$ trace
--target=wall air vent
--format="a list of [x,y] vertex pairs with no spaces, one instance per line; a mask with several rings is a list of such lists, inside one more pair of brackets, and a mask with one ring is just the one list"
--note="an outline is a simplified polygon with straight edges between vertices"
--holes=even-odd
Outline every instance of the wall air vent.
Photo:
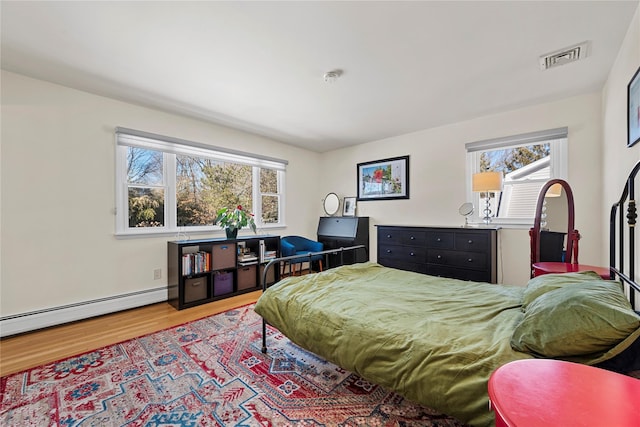
[[544,70],[580,60],[585,58],[589,55],[590,42],[587,41],[582,43],[543,55],[539,57],[539,62],[541,70]]

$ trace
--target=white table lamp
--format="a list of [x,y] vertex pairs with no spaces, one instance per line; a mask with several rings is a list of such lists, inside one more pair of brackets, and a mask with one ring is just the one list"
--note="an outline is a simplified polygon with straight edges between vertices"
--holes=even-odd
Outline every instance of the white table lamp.
[[490,204],[490,193],[495,192],[502,191],[503,185],[503,176],[501,172],[481,172],[473,175],[472,180],[472,190],[475,192],[485,193],[485,202],[484,217],[483,219],[484,223],[488,225],[491,221],[492,214]]

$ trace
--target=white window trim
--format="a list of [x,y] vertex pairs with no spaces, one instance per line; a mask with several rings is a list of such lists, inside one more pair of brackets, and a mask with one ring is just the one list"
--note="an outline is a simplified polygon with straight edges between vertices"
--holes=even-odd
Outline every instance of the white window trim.
[[[253,168],[253,181],[259,184],[253,186],[253,192],[252,196],[254,201],[256,201],[257,206],[254,207],[254,213],[257,217],[262,218],[262,196],[272,196],[277,197],[278,203],[278,211],[282,219],[284,194],[283,190],[285,187],[284,185],[285,175],[284,171],[278,170],[276,171],[277,175],[277,193],[265,192],[261,192],[259,183],[260,181],[260,172],[258,168]],[[261,228],[268,228],[283,227],[281,219],[280,223],[275,224],[273,223],[263,224]]]
[[[182,154],[213,159],[252,166],[253,181],[252,196],[257,226],[258,230],[286,227],[284,215],[284,184],[287,161],[194,142],[125,128],[117,127],[116,132],[116,164],[115,168],[116,178],[115,236],[120,237],[141,237],[153,235],[180,235],[217,232],[224,236],[224,232],[218,225],[206,226],[177,227],[176,196],[176,154]],[[155,185],[147,187],[164,187],[165,196],[164,227],[151,227],[131,228],[128,224],[128,187],[126,166],[127,162],[127,147],[134,147],[157,150],[163,152],[163,185]],[[261,194],[259,190],[259,168],[272,169],[277,170],[279,199],[279,223],[261,224]]]
[[[469,217],[468,223],[473,226],[485,226],[484,222],[478,212],[482,211],[483,206],[478,194],[472,191],[472,175],[479,172],[479,157],[482,152],[507,147],[530,145],[543,141],[550,143],[551,157],[550,169],[551,173],[550,180],[555,178],[567,180],[568,172],[568,127],[563,127],[548,130],[468,143],[464,146],[467,152],[466,181],[466,188],[467,200],[472,200],[474,205],[474,214]],[[535,218],[492,218],[490,226],[510,228],[528,228],[532,226]],[[537,178],[531,181],[539,181]]]

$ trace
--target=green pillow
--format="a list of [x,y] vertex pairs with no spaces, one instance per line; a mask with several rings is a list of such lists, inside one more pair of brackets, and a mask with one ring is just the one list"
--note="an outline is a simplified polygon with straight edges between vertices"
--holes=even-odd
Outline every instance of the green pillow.
[[530,279],[523,293],[523,298],[522,305],[524,310],[525,308],[538,297],[545,293],[562,287],[571,284],[582,283],[586,281],[603,280],[595,271],[586,271],[582,272],[578,272],[554,274],[545,274]]
[[633,311],[627,299],[616,282],[600,280],[567,285],[543,294],[528,305],[522,320],[516,327],[511,340],[511,346],[516,350],[546,357],[573,356],[591,354],[608,350],[626,338],[640,327],[640,316]]

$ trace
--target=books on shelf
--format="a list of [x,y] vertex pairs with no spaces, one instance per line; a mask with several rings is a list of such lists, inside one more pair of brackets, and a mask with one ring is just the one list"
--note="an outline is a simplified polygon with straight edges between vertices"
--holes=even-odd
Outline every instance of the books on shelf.
[[257,260],[257,257],[255,253],[251,252],[250,252],[238,256],[238,261],[253,261]]
[[[182,276],[188,276],[212,271],[212,256],[211,252],[201,251],[198,246],[194,245],[184,249],[182,256]],[[237,256],[237,264],[240,266],[246,266],[261,263],[266,263],[277,257],[277,250],[267,250],[264,240],[260,240],[259,245],[256,252],[251,251],[251,249],[243,245],[239,246]]]
[[253,252],[251,252],[247,247],[247,249],[240,251],[238,255],[238,265],[243,266],[252,265],[257,263],[258,261],[257,255]]
[[192,253],[186,253],[182,255],[182,275],[188,275],[197,274],[209,271],[211,270],[211,253],[203,251],[200,251]]

